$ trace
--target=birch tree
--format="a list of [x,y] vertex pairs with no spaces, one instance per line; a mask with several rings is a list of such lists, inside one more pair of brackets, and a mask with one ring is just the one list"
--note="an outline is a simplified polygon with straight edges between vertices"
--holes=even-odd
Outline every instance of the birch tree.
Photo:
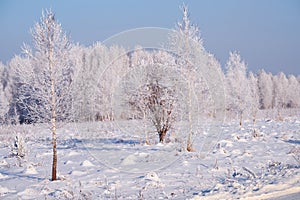
[[277,117],[279,120],[283,120],[283,116],[282,115],[281,110],[286,107],[287,103],[287,99],[288,83],[289,85],[288,80],[284,73],[282,72],[279,73],[279,74],[273,77],[273,105],[277,110]]
[[[184,103],[187,105],[186,114],[188,123],[187,144],[186,148],[188,152],[195,150],[192,146],[195,134],[199,132],[199,123],[206,123],[202,120],[198,121],[200,116],[207,112],[216,119],[220,117],[220,112],[216,112],[223,109],[223,104],[225,101],[221,93],[224,95],[223,86],[223,81],[221,76],[222,72],[220,66],[214,56],[205,50],[200,32],[199,27],[191,22],[187,6],[183,5],[182,8],[182,12],[183,16],[182,21],[178,22],[177,26],[169,40],[170,51],[174,53],[176,65],[177,68],[185,78],[187,83],[187,102]],[[204,142],[201,151],[206,151],[211,148],[212,140],[213,142],[215,136],[218,134],[216,129],[214,129]],[[217,120],[213,122],[217,124]],[[218,125],[214,126],[218,128]]]
[[256,121],[257,113],[259,109],[259,98],[258,81],[257,77],[254,73],[250,72],[248,76],[248,80],[250,91],[250,101],[249,99],[250,105],[249,103],[250,108],[250,112],[252,117],[253,125],[253,135],[256,136],[257,136],[257,132],[255,126],[256,128]]
[[53,181],[57,179],[57,151],[56,147],[57,133],[57,123],[68,121],[71,116],[71,99],[70,86],[72,82],[72,63],[69,58],[69,53],[71,46],[68,36],[63,32],[61,24],[57,22],[52,11],[47,11],[42,13],[42,16],[40,22],[36,23],[31,32],[33,39],[33,48],[32,48],[25,44],[24,51],[25,55],[30,59],[31,64],[31,68],[19,68],[19,76],[23,77],[25,73],[28,79],[22,79],[19,100],[30,117],[33,122],[49,123],[52,134],[53,155],[52,174],[52,179]]
[[203,61],[206,60],[198,57],[204,55],[204,50],[202,38],[200,36],[200,32],[198,26],[192,24],[189,18],[188,6],[184,5],[181,7],[183,16],[182,21],[178,23],[174,33],[170,38],[170,48],[178,57],[176,61],[177,65],[180,69],[185,75],[187,80],[188,87],[187,106],[189,129],[187,139],[187,146],[186,148],[188,152],[193,150],[192,146],[193,124],[193,118],[195,118],[192,113],[193,107],[194,102],[192,102],[193,84],[193,80],[200,78],[198,77],[193,78],[192,74],[196,64],[196,59]]
[[96,96],[99,92],[98,93],[97,82],[99,77],[101,73],[100,59],[100,54],[104,52],[99,50],[101,49],[99,47],[97,52],[94,45],[93,47],[78,49],[74,53],[73,57],[81,58],[77,63],[74,78],[74,83],[72,84],[73,100],[73,104],[75,112],[75,117],[76,121],[92,121],[96,120],[97,110],[94,108],[99,106],[99,99],[97,100]]
[[249,93],[250,93],[248,84],[248,80],[246,74],[246,65],[244,61],[242,61],[240,54],[236,52],[230,52],[230,55],[228,60],[226,64],[227,73],[226,74],[227,91],[228,107],[227,109],[231,110],[237,113],[240,119],[239,123],[241,127],[244,115],[247,110],[247,104],[249,101]]
[[273,102],[273,87],[272,74],[268,73],[267,73],[263,70],[261,70],[258,74],[258,84],[260,100],[260,105],[262,109],[268,109],[272,108],[273,105],[272,100]]
[[8,100],[6,95],[5,90],[7,84],[7,80],[5,79],[4,75],[6,68],[0,61],[0,124],[4,122],[5,121],[5,117],[8,112],[9,108],[9,105]]
[[31,74],[29,72],[33,71],[32,70],[31,68],[32,66],[28,57],[22,57],[18,55],[14,56],[8,65],[9,69],[8,94],[8,99],[10,106],[9,114],[9,118],[10,122],[14,124],[21,123],[25,123],[30,121],[30,117],[27,112],[19,98],[22,94],[22,83],[29,82],[31,82],[32,78]]
[[292,108],[299,108],[300,102],[300,83],[299,83],[294,75],[290,75],[288,78],[289,85],[288,86],[287,93],[287,97],[288,103],[287,107]]

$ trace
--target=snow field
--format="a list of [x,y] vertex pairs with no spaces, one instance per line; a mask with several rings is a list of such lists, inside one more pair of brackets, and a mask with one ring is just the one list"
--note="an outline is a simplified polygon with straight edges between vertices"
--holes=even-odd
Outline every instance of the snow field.
[[[252,124],[246,122],[242,130],[233,122],[226,122],[221,129],[222,133],[214,148],[206,157],[202,159],[199,152],[187,152],[180,149],[181,144],[174,142],[163,144],[154,143],[145,146],[143,134],[137,135],[124,134],[116,129],[112,130],[105,125],[86,124],[66,125],[58,130],[58,181],[50,182],[52,156],[51,141],[48,137],[50,132],[44,127],[32,126],[22,126],[24,136],[26,143],[26,155],[23,160],[10,155],[10,146],[14,136],[10,134],[1,133],[0,150],[1,154],[0,169],[0,199],[117,199],[217,199],[221,198],[232,199],[256,199],[273,198],[280,195],[299,191],[300,169],[300,164],[295,158],[300,155],[295,149],[299,148],[300,134],[300,128],[298,119],[291,118],[283,122],[273,121],[266,123],[263,119],[257,122],[258,137],[253,137]],[[202,140],[198,138],[193,142]]]

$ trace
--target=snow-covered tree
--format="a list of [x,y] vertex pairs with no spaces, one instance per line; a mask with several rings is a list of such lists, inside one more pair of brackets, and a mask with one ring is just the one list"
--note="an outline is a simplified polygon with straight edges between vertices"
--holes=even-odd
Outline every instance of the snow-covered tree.
[[174,56],[168,52],[164,50],[157,50],[152,52],[152,56],[153,64],[162,64],[166,66],[170,66],[168,67],[173,68],[175,69],[176,68],[176,64]]
[[56,180],[57,162],[56,136],[57,124],[58,122],[67,121],[71,116],[72,96],[70,91],[72,80],[72,75],[73,71],[72,66],[72,62],[70,59],[69,54],[71,46],[68,36],[63,32],[61,24],[57,22],[52,11],[47,11],[43,13],[40,22],[36,23],[31,32],[33,39],[33,49],[29,46],[24,46],[24,53],[30,60],[31,67],[27,68],[21,66],[17,69],[21,78],[19,100],[33,122],[38,122],[49,123],[52,134],[53,155],[52,176],[52,180]]
[[100,59],[99,55],[103,52],[101,51],[95,55],[94,46],[88,48],[78,47],[72,48],[72,57],[79,59],[76,63],[74,73],[74,82],[72,85],[72,90],[74,113],[76,121],[94,121],[96,117],[96,111],[95,106],[98,106],[96,96],[99,92],[97,86],[98,78],[100,77],[101,73],[100,63],[96,60]]
[[3,88],[6,88],[8,84],[8,70],[6,65],[4,65],[0,60],[0,83],[2,84]]
[[[212,116],[215,118],[218,112],[222,113],[226,106],[225,105],[225,90],[226,84],[224,71],[223,73],[220,63],[213,54],[209,53],[208,52],[207,59],[207,63],[206,63],[208,70],[205,80],[207,84],[201,84],[202,93],[201,97],[202,107],[204,108],[200,109],[211,114],[208,114]],[[219,99],[220,103],[217,102],[216,98]],[[215,105],[215,104],[219,104],[220,105]],[[213,93],[215,94],[210,94]]]
[[8,82],[7,91],[9,104],[10,104],[8,120],[12,123],[14,124],[30,122],[30,117],[28,114],[28,110],[24,109],[24,107],[23,103],[19,100],[19,96],[23,95],[22,94],[22,88],[21,90],[22,83],[28,82],[28,81],[32,80],[32,76],[29,72],[33,71],[30,59],[27,57],[22,57],[18,55],[15,55],[11,60],[8,65]]
[[110,103],[113,81],[114,74],[108,72],[111,71],[111,66],[108,65],[112,62],[110,56],[110,52],[109,48],[100,43],[97,43],[93,45],[90,55],[88,59],[86,70],[89,75],[86,77],[90,77],[90,80],[87,82],[89,85],[87,89],[89,94],[92,95],[87,101],[90,102],[89,107],[90,113],[92,113],[94,119],[101,120],[107,120],[113,117],[110,108]]
[[[197,121],[202,114],[203,113],[210,113],[210,115],[215,117],[215,123],[220,119],[224,109],[224,92],[222,72],[219,64],[212,54],[206,51],[204,47],[199,28],[196,24],[191,23],[187,6],[183,5],[182,8],[183,17],[181,22],[178,22],[177,26],[169,40],[169,49],[174,54],[177,70],[185,77],[187,84],[187,102],[184,103],[187,105],[186,112],[187,119],[189,126],[187,129],[188,133],[187,140],[187,149],[188,151],[192,150],[192,139],[193,135],[199,132],[199,128],[195,129],[195,125],[200,125]],[[211,148],[211,141],[205,141],[202,150]],[[214,136],[213,132],[207,140],[212,140]],[[204,106],[208,103],[211,106]]]
[[237,113],[240,119],[240,126],[242,126],[242,122],[244,116],[248,110],[249,106],[250,101],[251,103],[250,95],[249,95],[251,91],[250,90],[247,77],[246,74],[246,69],[247,69],[246,65],[244,61],[242,61],[240,54],[236,52],[230,52],[230,55],[228,60],[226,64],[226,80],[227,86],[226,91],[227,97],[226,99],[228,103],[227,104],[227,109]]
[[288,78],[288,82],[287,95],[287,107],[292,108],[299,108],[300,104],[300,83],[299,83],[294,75],[290,75]]
[[282,115],[281,110],[286,107],[287,103],[287,97],[288,83],[289,85],[288,80],[284,73],[282,72],[275,76],[273,76],[273,105],[277,110],[278,111],[277,115],[278,119],[282,119],[283,118]]
[[250,72],[249,72],[248,76],[248,80],[250,92],[249,98],[250,96],[249,102],[250,112],[253,120],[254,130],[254,135],[256,135],[256,128],[255,130],[256,122],[257,113],[259,110],[260,105],[259,102],[259,96],[258,81],[257,77],[254,73]]
[[107,119],[112,120],[114,119],[114,112],[112,102],[114,98],[115,89],[117,88],[124,76],[124,75],[128,73],[130,69],[129,66],[129,58],[126,51],[123,47],[113,45],[115,46],[109,46],[109,62],[107,63],[102,76],[105,81],[104,84],[99,85],[102,87],[106,90],[107,97],[106,100],[106,104],[107,106],[103,112]]
[[113,120],[112,103],[112,96],[115,88],[118,83],[120,76],[125,74],[129,67],[128,57],[123,47],[115,46],[108,47],[98,42],[87,48],[78,46],[72,48],[72,56],[77,63],[74,72],[74,82],[72,87],[73,97],[73,104],[77,121],[92,121],[97,120],[101,121],[106,120]]
[[260,107],[263,109],[269,109],[273,107],[273,87],[272,74],[268,73],[267,74],[264,70],[260,70],[258,74],[258,84],[260,100]]
[[144,84],[134,90],[129,94],[128,98],[128,102],[131,108],[137,112],[137,117],[141,119],[145,117],[153,124],[158,134],[159,138],[159,142],[163,143],[166,135],[170,128],[172,127],[176,117],[175,116],[176,98],[174,89],[164,85],[162,76],[166,76],[160,72],[159,66],[150,65],[147,69],[145,76]]
[[9,108],[9,104],[6,93],[5,94],[5,90],[7,83],[7,81],[5,77],[6,66],[0,62],[0,124],[4,122],[5,121],[5,117],[8,112]]
[[153,52],[148,51],[142,47],[140,46],[136,46],[132,52],[130,52],[130,66],[133,67],[145,65],[152,65],[154,64],[153,57]]

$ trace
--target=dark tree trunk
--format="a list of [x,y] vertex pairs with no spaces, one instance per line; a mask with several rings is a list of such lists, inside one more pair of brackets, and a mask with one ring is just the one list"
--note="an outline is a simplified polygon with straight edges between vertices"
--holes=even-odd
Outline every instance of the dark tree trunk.
[[164,141],[164,137],[165,139],[166,133],[168,131],[164,130],[160,130],[162,131],[159,131],[159,142],[163,143]]
[[241,129],[243,125],[243,112],[241,112],[240,115],[240,122],[239,123]]

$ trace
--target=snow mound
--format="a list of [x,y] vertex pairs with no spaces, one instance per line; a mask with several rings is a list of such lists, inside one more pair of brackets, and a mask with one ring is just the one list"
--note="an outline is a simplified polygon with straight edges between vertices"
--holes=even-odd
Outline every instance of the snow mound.
[[140,156],[138,157],[143,157],[144,158],[150,155],[149,154],[149,153],[140,152],[138,155]]
[[225,147],[233,147],[233,142],[229,140],[222,140],[220,141],[219,142],[220,146]]
[[157,143],[156,146],[163,147],[164,147],[164,144],[162,143]]
[[150,188],[158,188],[165,187],[165,184],[162,183],[160,178],[158,177],[157,173],[153,172],[149,172],[145,177],[146,185],[145,184],[145,189]]
[[56,199],[74,199],[74,193],[73,195],[72,191],[62,190],[56,190],[55,192],[51,193],[51,197],[52,196]]
[[121,165],[125,166],[129,165],[133,165],[136,164],[136,160],[137,160],[136,156],[132,155],[127,156],[122,162]]
[[29,164],[24,172],[26,174],[38,174],[38,173],[34,167],[33,165]]
[[242,153],[240,149],[234,149],[234,151],[233,149],[231,153],[234,155],[238,155],[242,154]]
[[30,188],[28,188],[23,191],[18,193],[17,195],[21,197],[21,199],[35,199],[38,195],[39,197],[40,191],[35,190]]
[[[2,175],[4,174],[0,173],[0,179],[4,179],[9,177],[6,175]],[[1,192],[0,191],[0,193],[1,193]]]
[[146,180],[155,181],[159,182],[160,180],[160,179],[156,173],[154,172],[151,172],[147,173],[147,175],[145,177]]
[[69,156],[76,156],[81,154],[75,151],[71,151],[68,155]]
[[3,196],[8,193],[12,193],[17,192],[15,190],[11,190],[6,187],[0,187],[0,196]]
[[91,161],[86,160],[82,162],[81,165],[81,166],[86,167],[91,167],[96,166],[90,162]]
[[135,165],[141,162],[145,162],[145,158],[147,160],[149,156],[149,153],[141,152],[135,152],[135,153],[128,156],[124,158],[122,162],[121,163],[122,166]]
[[63,163],[66,165],[73,164],[74,162],[69,160]]
[[71,171],[70,174],[76,176],[81,176],[86,174],[86,172],[82,171]]
[[0,166],[8,166],[8,162],[7,164],[6,160],[1,160],[0,162]]
[[38,158],[39,157],[43,157],[50,156],[52,155],[52,152],[47,152],[39,154]]

